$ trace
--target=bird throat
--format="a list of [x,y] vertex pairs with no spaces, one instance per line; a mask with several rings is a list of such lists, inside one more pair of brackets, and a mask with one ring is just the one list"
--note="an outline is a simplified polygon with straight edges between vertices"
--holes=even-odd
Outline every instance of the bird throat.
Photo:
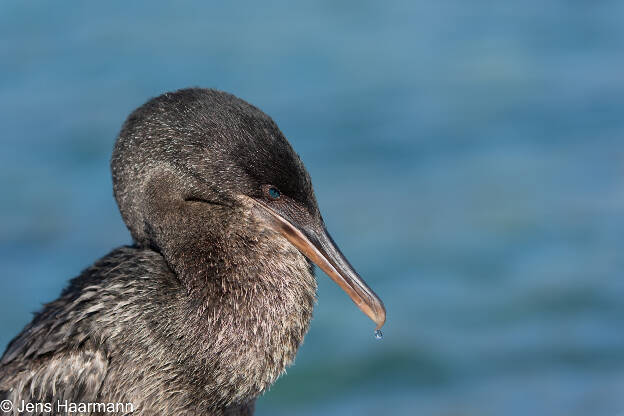
[[311,263],[283,237],[252,216],[251,210],[243,208],[238,214],[238,219],[223,227],[225,234],[221,240],[212,238],[210,242],[199,242],[192,251],[194,259],[177,252],[173,258],[190,260],[172,266],[187,288],[190,307],[194,312],[192,318],[196,343],[201,361],[196,364],[204,368],[205,390],[212,398],[222,396],[222,405],[227,406],[239,405],[252,401],[272,384],[292,361],[308,329],[316,296],[316,281]]

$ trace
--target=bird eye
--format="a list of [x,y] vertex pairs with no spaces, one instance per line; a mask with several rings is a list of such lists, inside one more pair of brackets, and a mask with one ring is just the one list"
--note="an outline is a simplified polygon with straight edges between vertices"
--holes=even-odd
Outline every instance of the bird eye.
[[281,194],[279,190],[275,187],[270,187],[268,190],[268,194],[271,199],[276,200],[280,198],[281,196]]

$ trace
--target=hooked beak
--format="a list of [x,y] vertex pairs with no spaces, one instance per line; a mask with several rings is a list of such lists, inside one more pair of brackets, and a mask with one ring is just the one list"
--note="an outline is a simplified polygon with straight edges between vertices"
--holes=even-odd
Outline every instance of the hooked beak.
[[386,312],[383,303],[352,267],[336,245],[324,227],[319,230],[311,230],[296,226],[263,202],[258,200],[254,199],[256,206],[260,208],[272,228],[281,234],[303,254],[320,268],[349,295],[352,300],[376,325],[376,329],[380,329],[385,324]]

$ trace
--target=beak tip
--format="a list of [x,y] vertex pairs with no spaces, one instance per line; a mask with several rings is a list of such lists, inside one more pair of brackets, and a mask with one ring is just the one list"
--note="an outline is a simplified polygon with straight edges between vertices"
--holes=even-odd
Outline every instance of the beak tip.
[[380,301],[378,305],[377,304],[378,307],[374,314],[374,316],[373,320],[376,324],[376,330],[380,330],[383,326],[385,324],[386,318],[386,312],[385,307],[381,301]]

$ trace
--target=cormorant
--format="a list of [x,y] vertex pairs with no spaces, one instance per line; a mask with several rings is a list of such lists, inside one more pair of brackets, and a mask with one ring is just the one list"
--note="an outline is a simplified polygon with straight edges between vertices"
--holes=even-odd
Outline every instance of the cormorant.
[[[83,414],[186,415],[252,415],[255,399],[275,381],[293,359],[309,325],[317,289],[312,262],[325,271],[380,328],[385,322],[385,306],[348,263],[327,232],[314,195],[310,177],[299,158],[272,119],[257,108],[230,94],[211,89],[190,88],[163,94],[135,110],[124,123],[115,145],[111,163],[115,197],[134,244],[113,250],[73,279],[57,300],[45,305],[28,326],[10,342],[0,362],[0,400],[12,400],[13,412],[23,414],[63,414],[68,405],[90,404]],[[104,409],[96,405],[131,403],[131,408]],[[41,404],[51,404],[47,413]]]

